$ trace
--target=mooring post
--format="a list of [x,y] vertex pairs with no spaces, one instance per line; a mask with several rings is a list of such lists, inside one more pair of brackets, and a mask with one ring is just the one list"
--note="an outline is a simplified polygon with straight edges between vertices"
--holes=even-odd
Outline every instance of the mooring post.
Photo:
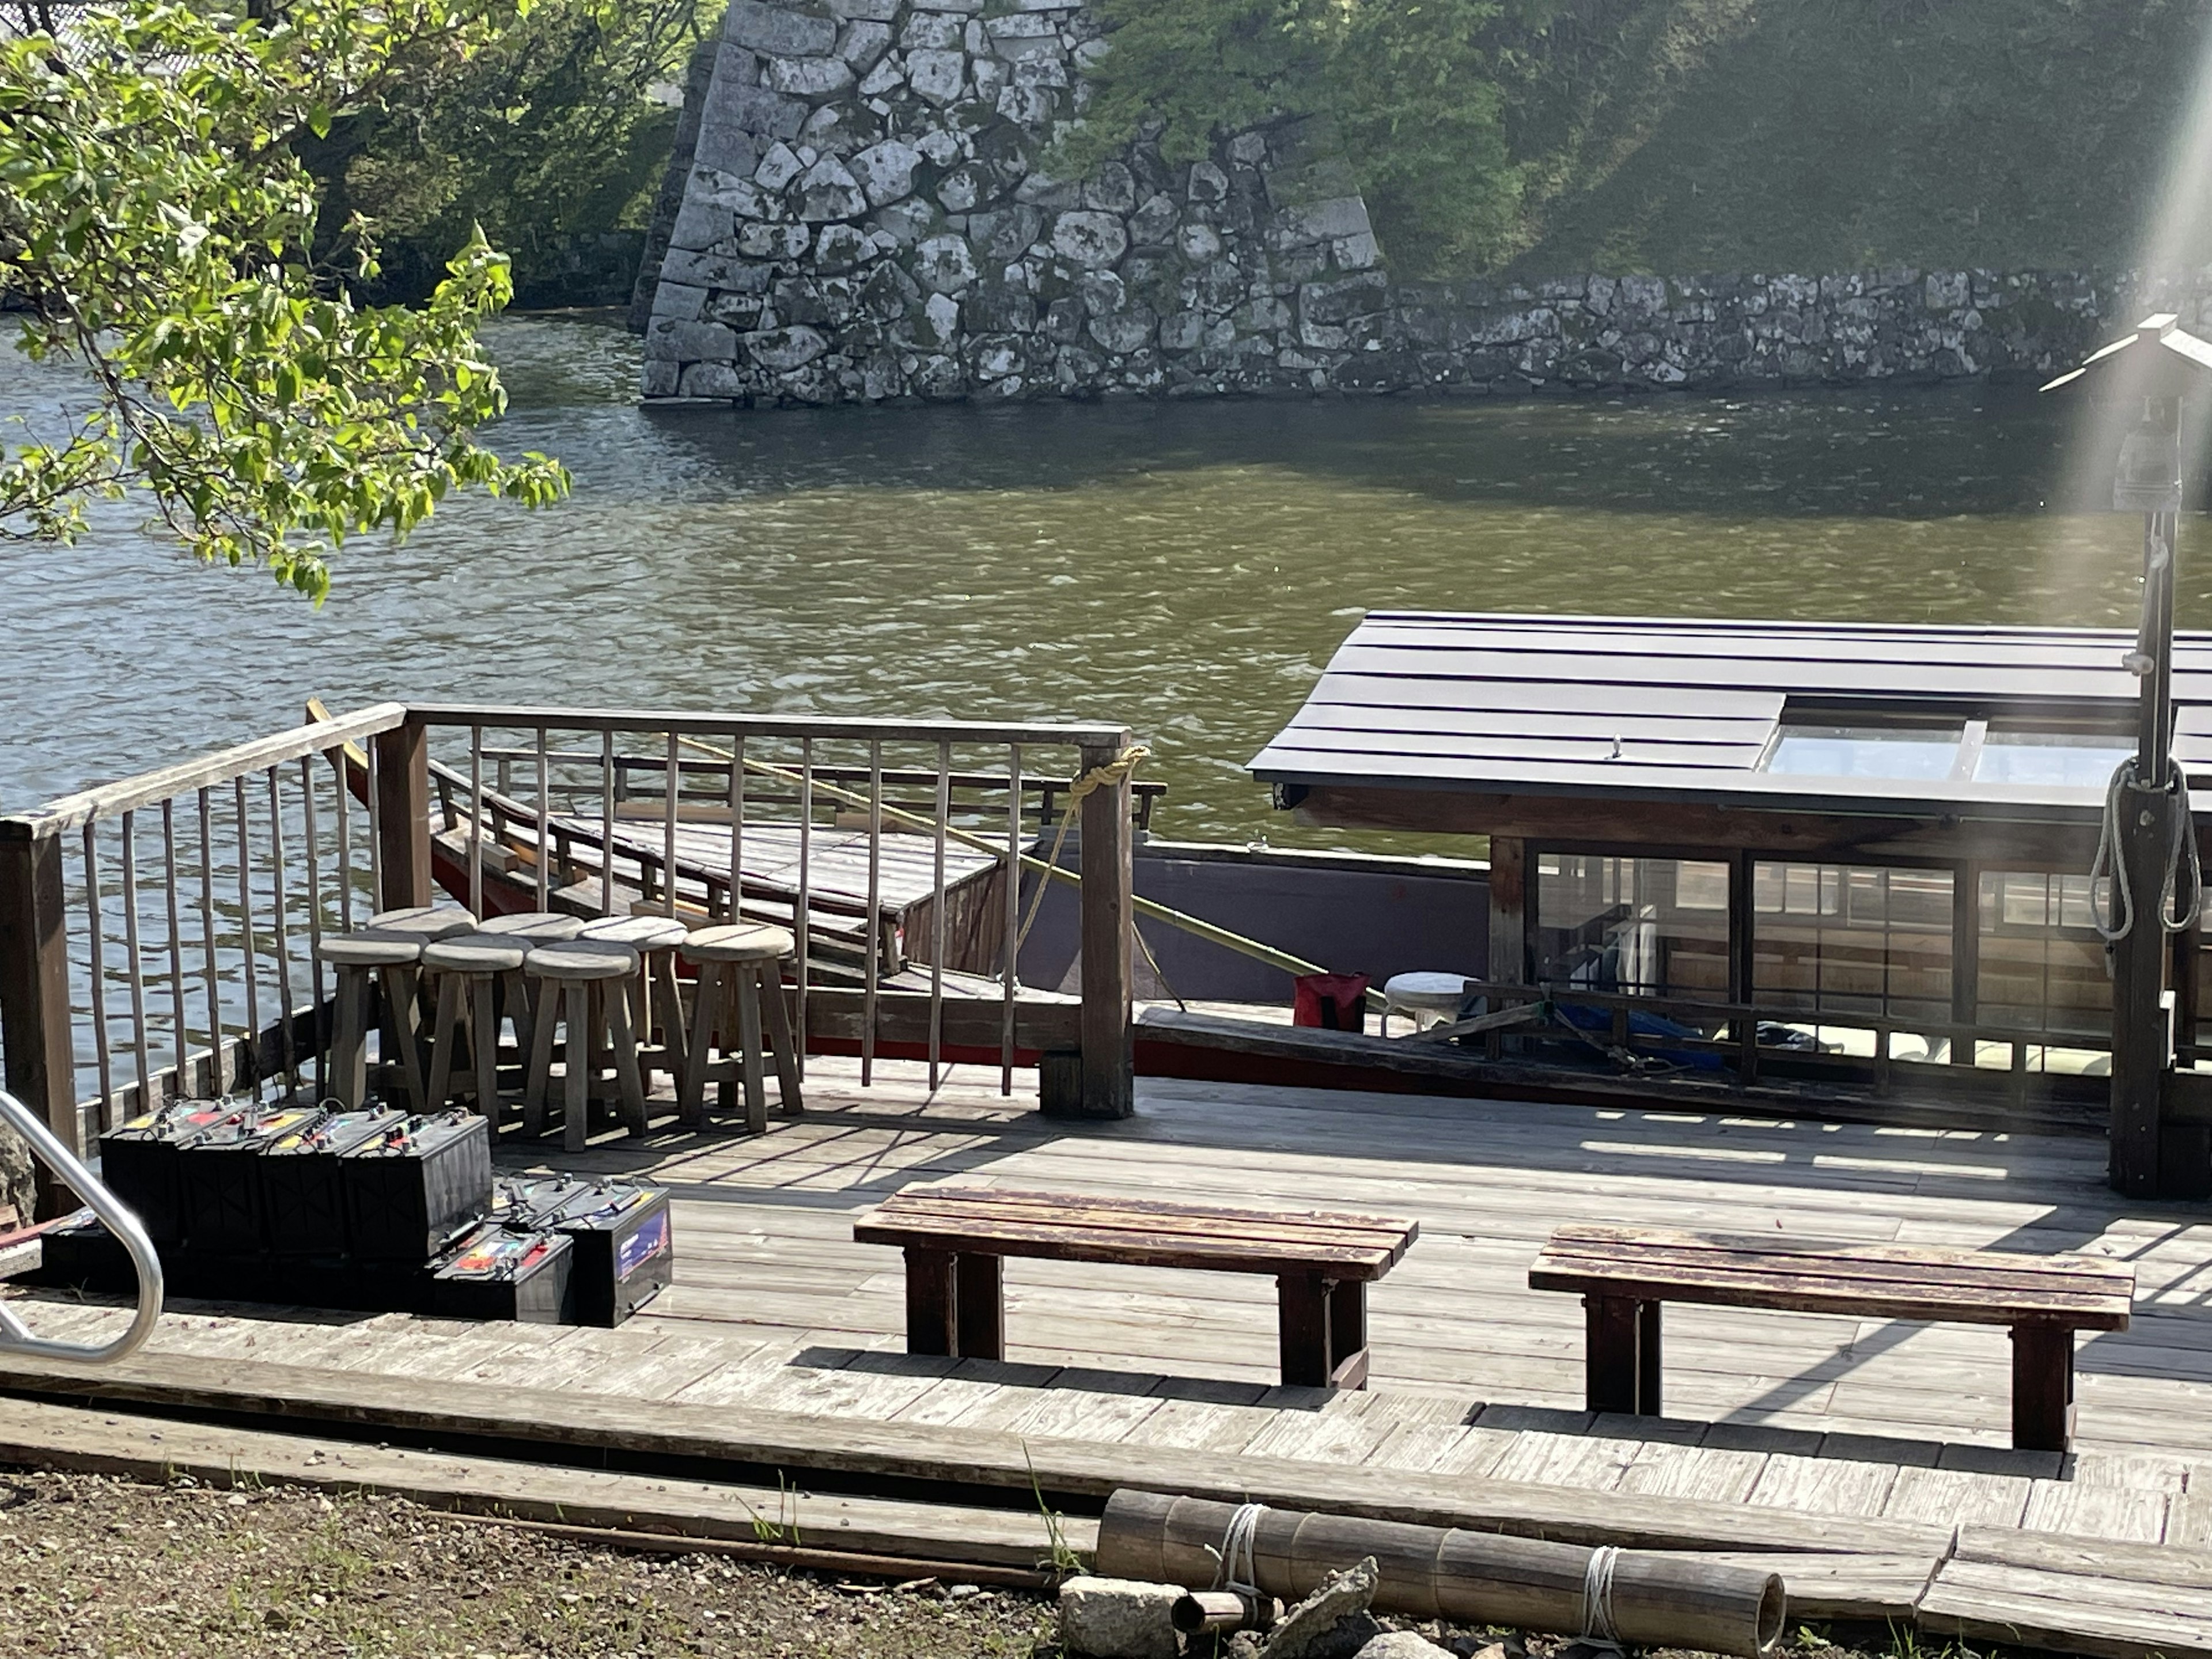
[[[85,1150],[76,1100],[70,1018],[62,844],[59,835],[37,835],[26,824],[0,823],[0,1075],[9,1091],[40,1116],[68,1150],[82,1158]],[[77,1200],[41,1164],[36,1167],[38,1218],[46,1218],[76,1207]]]
[[[1133,1039],[1130,963],[1132,947],[1133,849],[1130,781],[1126,775],[1083,798],[1079,826],[1081,1014],[1081,1112],[1085,1117],[1124,1118],[1133,1113]],[[1081,749],[1079,763],[1085,772],[1113,765],[1128,739],[1117,745]]]
[[429,905],[434,898],[431,858],[427,726],[411,716],[402,725],[375,735],[380,848],[385,886],[382,904],[386,910]]

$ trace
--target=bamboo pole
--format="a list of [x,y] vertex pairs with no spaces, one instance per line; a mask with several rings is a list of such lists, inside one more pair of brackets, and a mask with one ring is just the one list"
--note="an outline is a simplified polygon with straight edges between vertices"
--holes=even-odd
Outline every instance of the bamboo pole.
[[[1133,911],[1294,975],[1316,974],[1328,971],[1315,963],[1139,896],[1133,898]],[[1027,853],[1019,855],[1021,864],[1079,889],[1082,882],[1079,873]],[[948,824],[945,833],[972,848],[1003,860],[1006,851],[981,836]],[[938,826],[933,819],[884,804],[878,805],[882,816],[934,834]],[[748,757],[741,763],[747,769],[795,784],[800,780],[799,773],[768,762]],[[817,779],[812,787],[851,805],[865,808],[871,805],[867,796]],[[688,736],[682,742],[718,760],[732,761],[732,753]],[[1385,1006],[1381,992],[1370,988],[1365,994],[1368,1006],[1380,1012]]]

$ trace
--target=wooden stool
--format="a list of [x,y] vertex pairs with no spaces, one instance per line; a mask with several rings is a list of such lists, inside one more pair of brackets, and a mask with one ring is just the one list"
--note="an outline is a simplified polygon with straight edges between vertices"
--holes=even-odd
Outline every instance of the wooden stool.
[[495,1137],[499,1127],[498,1054],[500,1025],[495,992],[501,975],[519,974],[530,949],[523,940],[471,933],[439,940],[423,946],[421,961],[422,973],[438,975],[438,994],[428,1092],[429,1110],[448,1105],[456,1044],[465,1027],[474,1073],[475,1110],[489,1119]]
[[630,947],[612,941],[575,941],[533,948],[525,958],[524,975],[544,982],[533,1037],[525,1103],[525,1131],[532,1135],[542,1133],[556,1022],[565,1027],[563,1146],[572,1152],[585,1148],[592,1054],[603,1026],[610,1031],[624,1120],[633,1133],[644,1133],[648,1125],[625,983],[638,975],[639,957]]
[[[587,918],[563,913],[532,911],[514,913],[486,918],[476,933],[518,941],[527,950],[576,939]],[[526,1056],[532,1050],[535,1011],[531,988],[526,975],[520,970],[501,975],[501,1018],[513,1019],[519,1047]]]
[[425,943],[420,936],[371,930],[327,935],[321,943],[321,957],[335,969],[336,985],[331,1070],[332,1092],[344,1110],[359,1109],[367,1094],[367,1036],[370,1023],[372,986],[381,979],[388,1018],[386,1028],[398,1053],[381,1055],[386,1061],[398,1058],[413,1111],[427,1109],[415,1017],[416,973]]
[[478,927],[474,915],[461,906],[447,903],[388,910],[371,916],[366,925],[367,931],[413,937],[428,942],[475,930]]
[[[718,1105],[727,1109],[733,1076],[743,1082],[747,1132],[763,1134],[768,1127],[763,1074],[761,1000],[764,992],[769,1012],[770,1038],[779,1076],[779,1110],[794,1115],[804,1109],[790,1018],[783,996],[779,963],[793,957],[793,936],[784,929],[751,922],[706,927],[690,932],[681,948],[684,957],[698,968],[699,981],[679,1109],[681,1121],[695,1126],[704,1123],[703,1090],[710,1073],[718,1084]],[[718,1033],[720,1041],[720,1059],[708,1058]]]
[[[642,971],[632,986],[633,1025],[641,1044],[641,1065],[648,1074],[656,1070],[667,1073],[672,1089],[680,1089],[688,1058],[685,1017],[676,970],[675,952],[685,941],[690,929],[679,921],[659,915],[602,918],[586,924],[579,938],[623,944],[640,952]],[[663,1032],[662,1042],[653,1041],[656,1026]]]

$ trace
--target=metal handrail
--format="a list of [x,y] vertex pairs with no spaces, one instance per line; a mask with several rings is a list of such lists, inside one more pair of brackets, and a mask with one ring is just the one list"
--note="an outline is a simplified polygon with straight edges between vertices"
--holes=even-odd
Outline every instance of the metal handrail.
[[121,1243],[131,1258],[138,1279],[137,1307],[130,1326],[112,1340],[96,1346],[37,1338],[4,1302],[0,1302],[0,1352],[100,1364],[123,1358],[142,1346],[153,1331],[163,1306],[164,1282],[159,1255],[137,1216],[118,1200],[53,1133],[44,1121],[9,1092],[0,1089],[0,1118],[21,1136],[65,1184],[76,1192]]

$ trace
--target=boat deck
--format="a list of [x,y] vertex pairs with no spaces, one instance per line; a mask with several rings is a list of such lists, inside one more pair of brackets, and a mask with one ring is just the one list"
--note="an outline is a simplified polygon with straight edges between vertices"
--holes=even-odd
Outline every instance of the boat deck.
[[[254,1361],[343,1389],[403,1378],[424,1395],[482,1385],[559,1392],[580,1403],[720,1407],[936,1431],[1084,1443],[1109,1463],[1115,1449],[1156,1471],[1162,1453],[1338,1468],[1690,1501],[1948,1529],[1964,1524],[2212,1549],[2212,1229],[2185,1208],[2124,1201],[2103,1186],[2103,1147],[2080,1140],[1729,1120],[1667,1113],[1139,1080],[1136,1116],[1109,1124],[1043,1121],[1031,1096],[1000,1097],[995,1069],[959,1067],[931,1095],[916,1065],[879,1061],[875,1087],[860,1090],[853,1061],[811,1060],[809,1112],[757,1139],[670,1130],[638,1141],[607,1138],[578,1156],[507,1141],[501,1164],[647,1176],[675,1192],[677,1282],[648,1311],[615,1332],[204,1307],[179,1310],[135,1365]],[[2133,1328],[2081,1342],[2079,1451],[2069,1458],[2008,1449],[2009,1354],[2003,1330],[1683,1306],[1668,1310],[1668,1419],[1594,1419],[1581,1409],[1583,1317],[1577,1299],[1527,1289],[1528,1264],[1553,1226],[1572,1220],[2116,1256],[2139,1272]],[[1007,1361],[911,1360],[902,1352],[902,1266],[896,1252],[851,1241],[855,1215],[904,1183],[954,1176],[1108,1193],[1401,1212],[1419,1218],[1420,1240],[1371,1295],[1372,1389],[1356,1395],[1277,1388],[1273,1283],[1240,1275],[1019,1261],[1006,1263]],[[85,1332],[118,1316],[106,1308],[27,1310],[58,1334]]]

